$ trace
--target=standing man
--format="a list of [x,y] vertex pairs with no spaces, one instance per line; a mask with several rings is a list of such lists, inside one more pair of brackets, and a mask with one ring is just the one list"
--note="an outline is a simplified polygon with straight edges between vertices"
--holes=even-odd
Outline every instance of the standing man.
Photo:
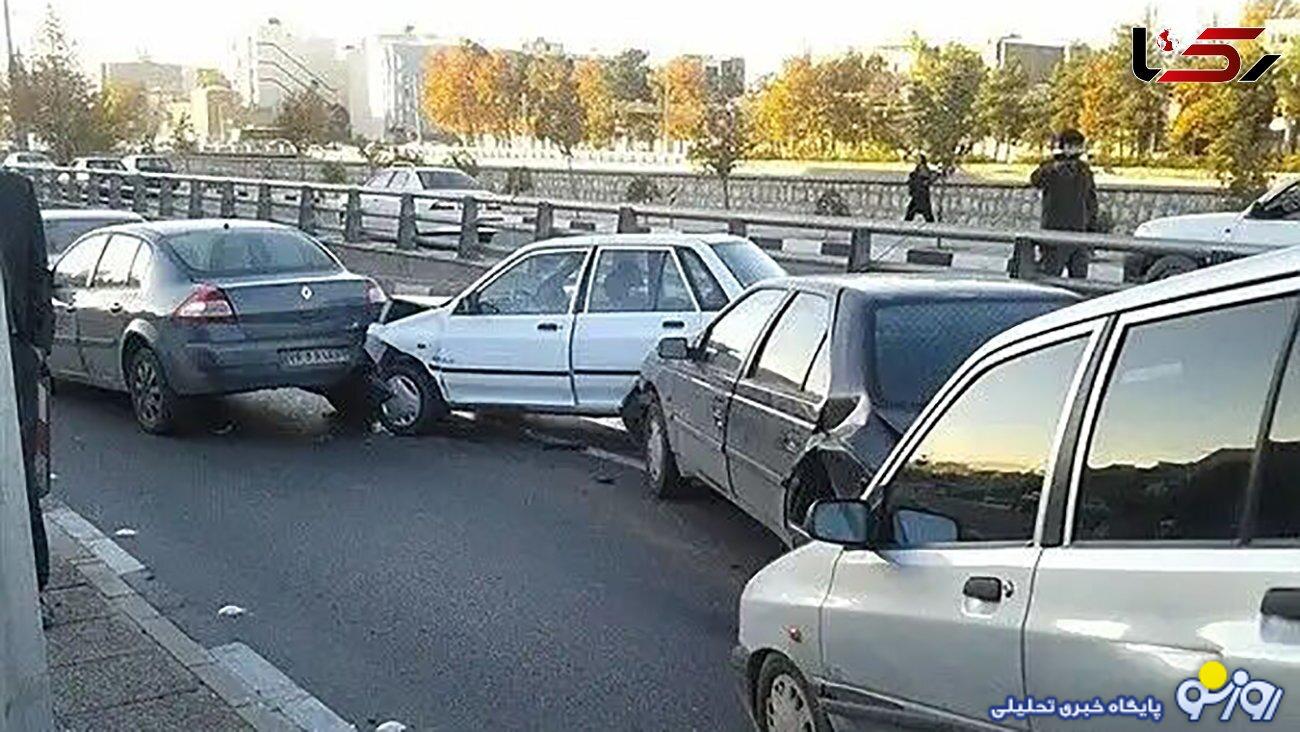
[[919,214],[926,221],[932,224],[935,220],[932,209],[931,196],[931,189],[935,176],[933,172],[928,166],[927,156],[921,154],[917,165],[911,172],[908,177],[909,202],[905,216],[905,221],[911,221]]
[[40,496],[35,461],[37,448],[38,384],[44,370],[44,357],[52,345],[54,321],[47,250],[42,222],[33,186],[26,178],[11,172],[1,172],[0,177],[0,271],[4,278],[15,391],[23,453],[38,585],[43,591],[49,576],[49,551],[39,502]]
[[[1085,232],[1093,229],[1097,216],[1098,204],[1093,176],[1089,166],[1082,158],[1086,145],[1084,135],[1075,129],[1066,129],[1053,139],[1053,159],[1044,162],[1031,174],[1030,184],[1042,191],[1041,229]],[[1087,278],[1090,253],[1086,247],[1040,245],[1039,269],[1048,276],[1059,276],[1067,269],[1071,278]]]

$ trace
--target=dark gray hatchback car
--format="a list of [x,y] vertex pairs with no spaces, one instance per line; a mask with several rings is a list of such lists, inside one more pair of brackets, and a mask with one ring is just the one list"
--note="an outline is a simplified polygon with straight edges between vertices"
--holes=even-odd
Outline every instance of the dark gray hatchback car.
[[367,326],[377,318],[386,298],[375,282],[348,271],[324,246],[295,229],[271,223],[210,220],[125,224],[94,231],[71,245],[55,265],[52,279],[57,333],[48,364],[54,377],[130,392],[138,424],[147,432],[164,433],[174,428],[184,398],[297,386],[325,395],[341,413],[356,414],[369,409],[362,344]]
[[805,512],[816,499],[857,496],[925,404],[954,370],[987,339],[1011,326],[1078,301],[1080,297],[1064,290],[1024,283],[898,275],[845,275],[773,279],[754,285],[693,339],[666,338],[644,363],[640,380],[625,404],[624,417],[643,441],[647,462],[647,485],[654,496],[671,497],[690,479],[705,484],[731,500],[789,544],[798,542]]

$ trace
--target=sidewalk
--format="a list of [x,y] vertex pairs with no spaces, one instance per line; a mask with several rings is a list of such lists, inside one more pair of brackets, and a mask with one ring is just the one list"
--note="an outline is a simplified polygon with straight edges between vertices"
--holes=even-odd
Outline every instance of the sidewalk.
[[73,537],[80,517],[53,501],[45,507],[51,546],[51,579],[43,600],[54,715],[58,730],[99,732],[118,730],[138,732],[190,729],[236,732],[298,730],[302,728],[260,702],[255,692],[144,600],[121,579],[123,564],[138,563],[110,541],[92,547],[85,536]]

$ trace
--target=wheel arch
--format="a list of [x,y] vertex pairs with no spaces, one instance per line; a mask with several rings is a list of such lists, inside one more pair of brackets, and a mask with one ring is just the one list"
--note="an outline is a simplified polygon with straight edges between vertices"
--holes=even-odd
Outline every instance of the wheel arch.
[[[146,321],[136,320],[129,324],[123,333],[120,344],[118,357],[119,373],[121,384],[125,387],[128,382],[128,372],[130,365],[130,359],[141,347],[147,347],[156,350],[156,345],[158,341],[158,333],[156,327]],[[165,364],[161,364],[165,369]]]

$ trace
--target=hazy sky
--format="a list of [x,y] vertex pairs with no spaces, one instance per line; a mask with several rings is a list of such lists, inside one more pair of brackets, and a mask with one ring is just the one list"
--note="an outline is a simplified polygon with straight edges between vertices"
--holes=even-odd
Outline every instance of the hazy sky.
[[[752,76],[776,69],[781,58],[805,51],[822,52],[905,39],[913,29],[930,39],[978,42],[1012,31],[1035,41],[1102,40],[1116,24],[1140,20],[1148,4],[1173,28],[1201,27],[1215,17],[1234,18],[1240,0],[1158,0],[1149,3],[1120,0],[967,2],[952,0],[868,1],[804,0],[780,2],[739,2],[735,0],[655,0],[632,2],[582,0],[477,0],[461,1],[371,0],[362,3],[337,0],[49,0],[68,24],[88,67],[105,60],[131,60],[146,52],[153,60],[223,66],[233,39],[267,17],[279,17],[302,35],[323,35],[351,41],[370,33],[396,31],[410,23],[423,32],[454,37],[472,37],[489,45],[514,46],[524,39],[540,36],[559,41],[572,51],[613,50],[634,44],[659,57],[687,51],[746,57]],[[27,47],[45,11],[47,0],[10,0],[17,43]]]

